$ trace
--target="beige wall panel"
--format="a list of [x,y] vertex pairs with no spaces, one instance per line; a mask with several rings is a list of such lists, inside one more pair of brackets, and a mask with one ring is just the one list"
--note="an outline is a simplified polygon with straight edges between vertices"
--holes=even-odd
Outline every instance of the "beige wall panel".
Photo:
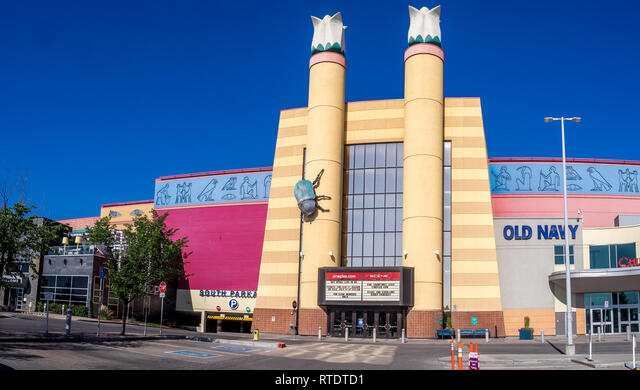
[[463,158],[475,158],[480,159],[478,161],[483,161],[482,165],[487,166],[487,153],[486,148],[480,147],[474,147],[476,148],[468,147],[452,147],[452,159]]
[[364,121],[378,120],[391,119],[397,120],[397,118],[402,119],[404,115],[404,111],[402,107],[397,108],[387,109],[372,110],[352,111],[347,111],[346,118],[348,125],[349,122]]
[[475,248],[471,249],[457,248],[452,248],[452,255],[453,261],[463,261],[467,262],[472,261],[491,262],[495,262],[497,258],[495,249],[483,249]]
[[303,159],[303,155],[294,155],[296,156],[283,157],[275,158],[274,161],[273,166],[275,170],[276,167],[287,166],[302,166]]
[[452,170],[452,180],[489,180],[489,176],[487,169],[459,169],[454,166]]
[[367,110],[379,110],[399,108],[403,108],[404,104],[404,99],[390,99],[388,100],[378,100],[355,102],[350,102],[346,104],[347,112]]
[[302,126],[298,126],[281,128],[278,131],[278,140],[283,139],[281,138],[293,137],[306,136],[307,132],[307,126],[305,125],[300,125]]
[[[257,294],[258,292],[258,298],[262,297],[295,297],[297,294],[297,285],[279,285],[281,286],[267,285],[259,284]],[[291,301],[289,301],[289,308],[291,308]]]
[[299,242],[296,238],[295,240],[271,241],[264,241],[263,246],[263,252],[271,252],[294,251],[299,249]]
[[263,274],[260,278],[260,284],[267,286],[296,286],[297,289],[298,277],[298,273],[292,274]]
[[451,289],[451,293],[452,297],[461,298],[495,298],[500,299],[500,289],[499,285],[483,286],[484,285],[461,286],[457,286],[453,285]]
[[[292,310],[292,301],[297,300],[297,293],[289,296],[264,296],[258,295],[256,303],[256,308],[275,309],[283,309]],[[257,293],[260,294],[260,292]]]
[[458,237],[452,236],[452,248],[459,249],[491,249],[495,248],[495,241],[494,237],[478,238],[470,238]]
[[279,148],[291,146],[298,146],[305,145],[306,143],[306,135],[302,136],[300,136],[284,137],[285,138],[278,137],[276,144],[276,148]]
[[481,158],[453,158],[452,165],[459,169],[474,169],[483,168],[488,169],[487,161],[487,157],[483,157]]
[[299,233],[300,223],[299,219],[268,219],[265,226],[265,230],[288,230],[292,229]]
[[486,226],[491,229],[493,235],[493,214],[456,214],[458,213],[452,215],[452,225],[458,227],[468,226],[471,225]]
[[485,261],[477,260],[470,261],[464,260],[465,261],[460,260],[456,261],[452,261],[452,274],[462,273],[471,274],[479,273],[483,274],[490,273],[498,273],[498,268],[496,260],[489,260]]
[[286,146],[284,147],[276,148],[274,157],[276,158],[294,156],[298,156],[302,159],[303,150],[303,146]]
[[451,116],[460,117],[469,117],[467,116],[476,117],[480,117],[482,114],[480,106],[464,107],[457,107],[449,106],[446,102],[445,98],[445,103],[444,116],[447,117]]
[[492,213],[492,207],[491,203],[475,203],[461,202],[452,203],[452,211],[454,215],[459,214],[472,214],[476,213],[479,214],[483,214]]
[[[282,166],[274,167],[273,170],[272,177],[279,177],[283,176],[286,177],[297,176],[300,180],[302,173],[302,164],[298,165],[286,166]],[[293,193],[293,190],[290,191]]]
[[452,233],[454,237],[461,238],[489,238],[494,239],[494,230],[493,225],[452,225]]
[[497,273],[477,274],[467,274],[459,273],[452,275],[451,286],[499,286],[499,277]]
[[296,207],[294,208],[269,208],[268,213],[267,220],[275,219],[294,219],[299,220],[300,216],[300,210]]
[[[271,187],[269,197],[270,201],[271,199],[286,198],[293,198],[295,201],[295,198],[293,194],[293,190],[292,188],[282,187],[276,187],[278,188]],[[302,170],[301,166],[299,170]]]
[[526,310],[505,310],[503,313],[505,325],[505,332],[507,336],[518,336],[519,334],[518,330],[524,327],[524,317],[528,316],[530,319],[530,327],[534,329],[534,335],[540,335],[540,330],[544,329],[545,335],[555,335],[555,311],[552,309],[528,309]]
[[442,220],[443,206],[443,193],[442,189],[443,173],[442,160],[433,156],[421,155],[410,157],[405,157],[404,170],[404,200],[403,219],[427,216],[433,217]]
[[454,147],[481,147],[486,145],[485,139],[482,132],[482,136],[467,136],[449,137],[449,129],[462,130],[458,128],[449,128],[445,127],[445,136],[447,140],[451,140]]
[[264,239],[266,241],[275,241],[290,240],[294,240],[298,242],[300,235],[299,229],[292,229],[276,230],[270,229],[272,230],[265,230],[265,234]]
[[[387,132],[381,131],[376,131],[376,134],[373,136],[368,135],[362,138],[352,137],[350,135],[355,133],[347,133],[347,137],[346,142],[347,145],[354,144],[382,143],[395,142],[402,142],[401,129],[392,129]],[[386,138],[390,136],[394,136],[390,138]],[[360,133],[355,135],[360,136]],[[381,136],[384,135],[384,137]]]
[[296,262],[291,262],[289,263],[265,263],[261,264],[260,270],[260,274],[288,274],[286,273],[293,274],[297,274],[299,267],[298,269],[299,264]]
[[279,129],[281,129],[291,127],[305,126],[306,125],[308,121],[308,117],[306,116],[298,116],[300,117],[295,117],[291,118],[281,119],[279,123]]
[[452,305],[457,305],[457,311],[501,311],[502,309],[500,298],[457,298],[454,296],[452,296]]
[[268,263],[299,263],[299,251],[297,250],[295,251],[268,252],[263,252],[261,259],[261,264]]
[[471,107],[480,106],[480,98],[475,97],[471,97],[455,98],[450,97],[445,99],[445,107]]
[[452,192],[452,202],[461,203],[474,203],[472,202],[481,203],[491,203],[491,196],[489,191],[459,191],[457,192]]
[[307,116],[307,111],[308,111],[307,107],[300,107],[300,108],[281,110],[280,113],[280,120],[285,119],[304,116]]
[[[482,117],[478,116],[479,117],[470,117],[462,116],[464,117],[456,116],[450,116],[446,118],[445,126],[450,127],[478,128],[483,129],[483,124]],[[484,134],[484,131],[481,132]]]
[[364,120],[350,121],[346,121],[345,128],[347,132],[354,131],[376,130],[394,128],[404,128],[404,120],[402,116],[398,118],[376,119]]
[[456,192],[459,191],[489,191],[489,183],[484,180],[453,180],[452,183],[452,191]]
[[450,118],[445,118],[445,132],[447,139],[456,140],[456,141],[460,138],[468,137],[473,138],[484,138],[484,131],[483,127],[471,126],[463,126],[459,127],[449,126],[447,122]]
[[270,198],[269,203],[269,209],[276,209],[291,208],[296,207],[297,210],[299,210],[297,207],[297,202],[293,194],[293,190],[289,196],[276,198]]

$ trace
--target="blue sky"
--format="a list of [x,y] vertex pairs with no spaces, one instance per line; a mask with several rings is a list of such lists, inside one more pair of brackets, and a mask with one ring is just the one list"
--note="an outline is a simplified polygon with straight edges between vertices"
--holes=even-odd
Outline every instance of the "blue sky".
[[20,170],[28,174],[27,194],[42,216],[58,219],[98,215],[101,204],[153,198],[154,179],[165,175],[272,165],[279,110],[306,106],[310,47],[313,30],[309,15],[320,17],[341,11],[346,26],[347,101],[403,98],[403,53],[407,46],[408,5],[432,7],[442,3],[441,29],[445,60],[445,97],[481,97],[489,157],[561,156],[559,123],[544,124],[543,116],[583,116],[582,124],[567,124],[567,156],[576,157],[640,160],[637,145],[640,79],[638,75],[640,30],[637,23],[638,2],[539,1],[533,2],[472,1],[403,2],[393,1],[278,1],[274,2],[156,1],[76,2],[78,1],[3,2],[0,9],[0,126],[4,146],[0,149],[0,168],[14,179]]

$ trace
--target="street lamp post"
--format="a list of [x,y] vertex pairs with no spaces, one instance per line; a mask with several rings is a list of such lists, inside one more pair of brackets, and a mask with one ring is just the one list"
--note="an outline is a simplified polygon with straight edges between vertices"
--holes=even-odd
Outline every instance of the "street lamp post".
[[566,355],[575,355],[575,346],[573,342],[572,331],[572,312],[571,291],[570,268],[569,232],[568,225],[567,193],[566,176],[565,138],[564,127],[564,121],[569,120],[577,123],[581,121],[580,117],[561,118],[545,117],[544,120],[546,122],[561,121],[562,139],[562,165],[563,189],[564,211],[565,250],[564,251],[566,284],[566,312],[567,338]]

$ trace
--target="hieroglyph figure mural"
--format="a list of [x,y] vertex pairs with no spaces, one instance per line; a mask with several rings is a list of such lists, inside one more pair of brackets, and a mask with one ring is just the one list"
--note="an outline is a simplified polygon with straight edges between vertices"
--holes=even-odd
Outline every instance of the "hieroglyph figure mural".
[[627,168],[626,170],[618,169],[619,185],[619,192],[639,192],[638,183],[638,174],[637,170],[631,171]]
[[269,197],[272,175],[268,175],[264,180],[264,190],[265,188],[264,194],[264,198],[268,198]]
[[202,192],[198,195],[197,199],[201,201],[201,202],[208,201],[214,201],[213,192],[214,191],[217,184],[217,181],[214,177],[205,187]]
[[423,7],[419,10],[409,5],[410,25],[408,35],[408,44],[410,46],[416,43],[431,43],[440,46],[441,44],[441,37],[440,22],[441,6],[434,7],[430,11],[427,7]]
[[319,52],[330,51],[344,54],[345,50],[344,31],[347,27],[343,25],[342,17],[340,11],[332,16],[327,15],[322,19],[312,16],[311,17],[314,29],[311,48],[312,54],[315,54]]
[[257,179],[256,181],[255,179],[253,183],[250,183],[249,179],[250,178],[245,176],[243,182],[240,187],[240,191],[241,197],[242,200],[249,199],[256,199],[258,195],[257,192]]
[[500,172],[497,174],[492,170],[491,169],[491,173],[495,178],[495,185],[492,191],[502,190],[503,191],[509,191],[508,187],[507,186],[507,181],[511,181],[511,177],[507,170],[508,169],[504,166],[500,168]]
[[156,205],[160,206],[164,206],[169,205],[169,204],[171,197],[169,194],[169,183],[164,184],[156,194]]
[[520,172],[521,177],[516,179],[516,191],[531,191],[531,180],[533,175],[530,167],[526,166],[521,166],[516,169]]
[[551,166],[547,174],[545,175],[543,170],[540,171],[540,174],[538,190],[541,191],[558,191],[558,187],[560,184],[560,177],[556,170],[555,166]]
[[607,191],[611,190],[612,186],[601,174],[595,167],[589,167],[587,170],[592,181],[594,187],[590,191],[603,191],[603,187]]
[[191,203],[191,191],[192,183],[183,182],[182,184],[179,184],[175,187],[177,188],[176,193],[176,199],[175,203],[177,204],[182,203]]

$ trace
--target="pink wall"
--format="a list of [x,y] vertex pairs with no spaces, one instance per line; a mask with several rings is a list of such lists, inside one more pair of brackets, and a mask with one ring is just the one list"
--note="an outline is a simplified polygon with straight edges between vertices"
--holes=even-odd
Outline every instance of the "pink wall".
[[177,234],[178,238],[185,236],[189,238],[188,251],[193,252],[187,260],[186,273],[194,275],[180,282],[178,288],[184,289],[235,290],[257,291],[257,286],[267,210],[267,202],[263,204],[187,208],[171,209],[158,209],[159,213],[168,212],[167,226],[180,229]]
[[[568,218],[578,217],[577,210],[581,209],[584,227],[614,227],[614,219],[620,214],[640,214],[640,196],[608,195],[588,195],[568,194]],[[564,214],[563,197],[561,193],[552,195],[542,194],[513,195],[509,194],[492,194],[493,217],[523,218],[528,217],[551,218],[562,218]]]

